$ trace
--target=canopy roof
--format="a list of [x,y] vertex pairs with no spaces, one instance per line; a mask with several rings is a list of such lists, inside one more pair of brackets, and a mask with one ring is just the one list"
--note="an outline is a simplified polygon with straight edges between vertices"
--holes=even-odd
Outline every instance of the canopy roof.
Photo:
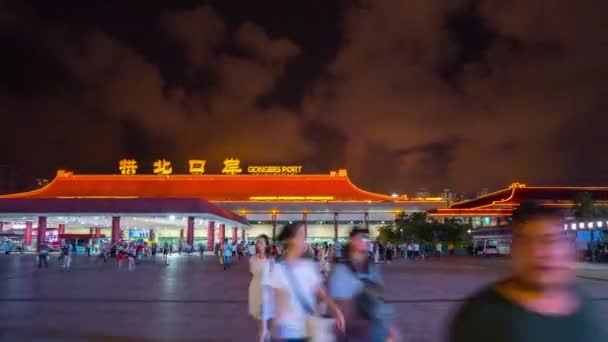
[[233,221],[241,224],[248,225],[247,219],[228,210],[219,207],[201,199],[171,198],[158,199],[152,198],[5,198],[0,201],[0,214],[12,215],[19,214],[58,215],[75,213],[82,214],[113,215],[117,216],[128,215],[175,214],[181,214],[185,216],[209,216]]
[[390,196],[368,192],[357,188],[346,175],[171,175],[167,176],[147,175],[78,175],[66,172],[58,172],[57,177],[44,187],[33,191],[3,196],[0,199],[5,198],[198,198],[210,201],[356,201],[397,201]]

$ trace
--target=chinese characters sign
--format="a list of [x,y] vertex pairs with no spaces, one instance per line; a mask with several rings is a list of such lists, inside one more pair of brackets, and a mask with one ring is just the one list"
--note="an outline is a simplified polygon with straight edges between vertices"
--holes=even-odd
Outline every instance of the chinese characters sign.
[[119,169],[122,175],[135,175],[137,171],[138,167],[137,161],[133,159],[123,159],[119,161]]
[[[248,174],[255,175],[294,175],[302,173],[302,166],[294,165],[290,166],[248,166],[246,169]],[[160,159],[152,162],[152,173],[159,175],[169,175],[173,174],[173,165],[171,161],[164,159]],[[125,158],[118,162],[118,169],[122,175],[136,175],[139,167],[138,162],[134,159]],[[221,174],[232,175],[242,174],[243,170],[240,164],[240,160],[236,158],[229,158],[224,160]],[[189,173],[193,175],[201,175],[205,174],[207,161],[200,159],[192,159],[188,161]]]
[[224,160],[224,168],[222,169],[222,173],[232,175],[239,174],[243,171],[240,167],[240,160],[238,159],[230,158]]
[[153,167],[154,165],[153,173],[160,175],[168,175],[172,174],[173,170],[172,165],[171,167],[171,162],[164,159],[160,160],[158,160],[154,162]]
[[204,174],[205,170],[206,161],[204,160],[189,160],[189,173],[197,175]]

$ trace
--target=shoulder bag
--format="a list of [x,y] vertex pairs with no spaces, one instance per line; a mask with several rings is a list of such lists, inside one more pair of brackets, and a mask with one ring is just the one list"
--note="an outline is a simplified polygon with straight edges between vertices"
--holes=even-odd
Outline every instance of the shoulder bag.
[[306,326],[307,332],[312,342],[331,342],[335,341],[335,319],[329,318],[321,317],[314,308],[312,303],[309,303],[301,292],[301,288],[290,266],[284,263],[283,264],[286,277],[290,287],[297,299],[297,300],[301,307],[309,316],[306,322]]

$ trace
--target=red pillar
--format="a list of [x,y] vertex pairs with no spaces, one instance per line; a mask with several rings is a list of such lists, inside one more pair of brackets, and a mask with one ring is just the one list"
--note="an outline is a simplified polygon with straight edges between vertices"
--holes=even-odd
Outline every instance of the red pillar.
[[246,232],[244,228],[242,228],[241,231],[241,240],[244,241],[246,240]]
[[121,239],[120,224],[120,217],[114,216],[116,217],[112,217],[112,226],[111,243],[113,244],[117,242]]
[[237,227],[233,227],[232,236],[232,240],[233,244],[237,244],[238,240],[238,229]]
[[25,223],[24,242],[24,244],[26,247],[31,246],[32,241],[33,223],[30,221],[29,221]]
[[213,252],[214,250],[214,233],[215,235],[214,228],[214,221],[209,221],[208,225],[207,236],[207,250]]
[[[65,234],[65,224],[59,224],[58,227],[58,235],[62,235]],[[59,239],[59,236],[58,237]]]
[[224,243],[225,237],[225,224],[221,223],[223,224],[220,224],[219,239],[219,243],[222,244]]
[[308,237],[308,213],[306,212],[303,213],[303,219],[302,217],[304,228],[305,239],[309,238]]
[[41,244],[46,243],[46,239],[47,217],[41,215],[38,219],[38,226],[37,233],[38,231],[37,238],[37,242],[36,251],[39,252]]
[[191,216],[187,218],[187,232],[186,243],[191,246],[195,245],[194,244],[194,230],[195,222],[194,217],[191,217]]
[[338,213],[334,213],[334,245],[337,245],[338,241]]

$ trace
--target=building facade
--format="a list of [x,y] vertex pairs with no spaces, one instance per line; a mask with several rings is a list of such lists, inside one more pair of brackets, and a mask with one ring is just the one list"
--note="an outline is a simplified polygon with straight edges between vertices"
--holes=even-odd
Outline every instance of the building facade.
[[[323,175],[80,175],[69,172],[59,171],[56,177],[44,187],[29,192],[0,196],[0,219],[6,227],[22,227],[39,215],[47,214],[48,209],[41,207],[37,212],[36,201],[44,200],[62,201],[62,212],[53,212],[52,225],[62,225],[67,233],[84,234],[96,231],[101,234],[112,235],[112,217],[123,213],[121,229],[130,231],[151,231],[155,238],[183,238],[185,229],[189,241],[208,243],[224,237],[229,233],[218,233],[217,228],[209,229],[210,222],[225,220],[230,227],[239,230],[238,239],[266,234],[272,238],[278,234],[282,225],[297,221],[303,222],[306,228],[307,238],[312,241],[336,241],[347,237],[353,225],[367,226],[373,233],[377,228],[395,219],[396,215],[435,209],[444,206],[443,198],[417,198],[397,197],[369,192],[358,188],[349,180],[346,169]],[[156,203],[157,208],[146,211],[121,211],[121,205],[126,205],[128,201],[201,201],[216,209],[213,215],[205,212],[189,212],[187,208],[175,207],[163,207],[161,202]],[[31,201],[21,212],[10,206],[10,201]],[[195,228],[190,239],[188,232],[190,220],[194,220]],[[103,206],[109,206],[111,201],[113,208],[110,214]],[[87,207],[84,213],[81,208],[74,207],[75,203]]]

